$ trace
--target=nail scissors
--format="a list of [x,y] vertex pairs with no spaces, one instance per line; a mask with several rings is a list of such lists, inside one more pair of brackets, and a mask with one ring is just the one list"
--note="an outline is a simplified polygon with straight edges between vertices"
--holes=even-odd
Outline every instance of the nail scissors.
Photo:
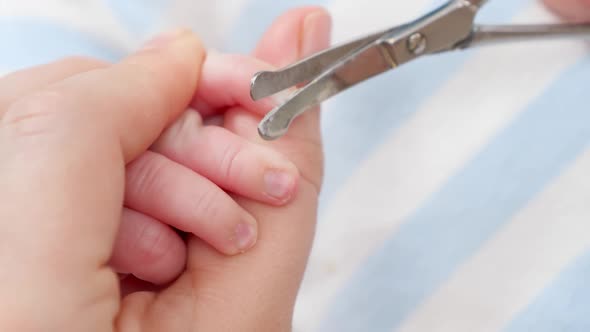
[[325,50],[277,71],[266,71],[255,74],[251,82],[251,99],[258,100],[271,96],[288,89],[309,82],[290,96],[288,100],[268,113],[259,124],[258,129],[259,135],[266,140],[275,140],[286,134],[292,121],[311,107],[317,105],[354,86],[418,58],[422,56],[498,43],[560,37],[571,37],[590,38],[590,23],[564,24],[485,26],[475,24],[477,13],[489,0],[451,0],[414,21],[366,36]]

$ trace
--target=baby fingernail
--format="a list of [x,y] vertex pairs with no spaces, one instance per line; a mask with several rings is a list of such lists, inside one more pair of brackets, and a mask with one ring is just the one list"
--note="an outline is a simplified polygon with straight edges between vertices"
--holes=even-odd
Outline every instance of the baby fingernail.
[[269,196],[282,202],[286,201],[290,199],[293,193],[295,185],[295,178],[292,174],[282,171],[278,171],[272,170],[265,173],[264,178],[266,189],[266,194]]
[[257,234],[256,230],[253,224],[249,222],[245,222],[238,224],[235,229],[235,240],[237,248],[240,252],[244,252],[248,250],[254,246],[256,242]]

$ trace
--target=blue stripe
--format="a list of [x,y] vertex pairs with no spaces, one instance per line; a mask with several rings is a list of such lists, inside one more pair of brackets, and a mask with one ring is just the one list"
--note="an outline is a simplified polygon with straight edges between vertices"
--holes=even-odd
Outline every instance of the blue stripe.
[[250,54],[264,33],[276,19],[287,11],[294,8],[310,5],[323,5],[328,1],[324,0],[311,0],[307,1],[303,0],[275,1],[277,0],[250,0],[247,4],[241,11],[240,17],[234,25],[226,46],[225,50],[229,52],[234,52]]
[[395,235],[388,240],[380,250],[360,267],[358,273],[336,298],[321,331],[390,331],[404,320],[410,312],[443,283],[456,268],[470,256],[532,198],[590,145],[590,113],[583,105],[587,99],[587,80],[590,75],[590,58],[571,68],[537,100],[503,131],[460,172],[403,224]]
[[[325,147],[326,172],[321,201],[321,213],[324,214],[335,194],[355,170],[422,105],[427,98],[438,90],[449,78],[453,76],[472,52],[458,52],[420,59],[416,62],[399,68],[367,82],[337,97],[325,104],[332,110],[322,118]],[[508,1],[493,1],[478,15],[478,21],[500,22],[508,19],[530,2],[525,0],[512,0]],[[436,0],[432,7],[442,2]]]
[[106,60],[115,60],[122,55],[109,46],[93,37],[78,31],[61,26],[53,22],[43,21],[39,19],[15,19],[5,18],[0,20],[0,39],[2,43],[2,50],[0,54],[1,67],[15,70],[49,62],[70,55],[90,56]]
[[506,328],[505,332],[519,332],[524,331],[547,332],[563,331],[574,332],[585,332],[590,331],[590,261],[590,251],[572,264],[523,312]]

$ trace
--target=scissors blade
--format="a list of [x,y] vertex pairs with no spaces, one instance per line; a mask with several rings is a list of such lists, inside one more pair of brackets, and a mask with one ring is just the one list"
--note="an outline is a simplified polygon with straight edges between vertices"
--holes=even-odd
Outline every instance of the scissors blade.
[[[293,94],[287,102],[269,112],[259,125],[258,130],[261,137],[270,140],[278,138],[286,133],[292,121],[308,109],[332,97],[349,88],[396,67],[416,59],[421,56],[454,49],[455,45],[469,37],[473,30],[473,22],[478,8],[475,1],[471,2],[464,0],[451,0],[444,5],[408,24],[394,28],[389,33],[383,34],[373,42],[352,52],[329,67],[310,83]],[[286,79],[283,83],[294,83]],[[485,2],[479,1],[480,6]],[[270,86],[267,91],[272,91]]]
[[253,78],[251,82],[251,96],[253,100],[258,100],[272,95],[297,85],[308,82],[322,74],[327,69],[345,57],[362,48],[374,42],[383,36],[407,28],[408,24],[399,26],[378,32],[331,48],[306,58],[280,70],[274,71],[265,71],[257,73]]
[[308,109],[351,87],[394,68],[397,66],[383,42],[378,41],[364,47],[353,55],[334,64],[325,72],[310,83],[296,92],[287,102],[269,112],[261,122],[258,128],[259,133],[264,139],[271,140],[278,138],[286,133],[292,121]]

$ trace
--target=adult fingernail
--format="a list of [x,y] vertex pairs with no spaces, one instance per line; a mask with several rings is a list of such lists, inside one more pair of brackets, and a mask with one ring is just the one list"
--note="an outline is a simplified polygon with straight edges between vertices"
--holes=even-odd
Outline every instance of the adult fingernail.
[[149,50],[162,48],[167,46],[178,39],[185,34],[189,30],[182,28],[177,28],[179,29],[172,30],[161,34],[144,43],[142,50]]
[[255,221],[253,217],[249,216],[246,218],[250,220],[241,223],[236,226],[235,231],[235,243],[238,249],[242,253],[252,248],[255,244],[257,240],[257,233],[255,225]]
[[308,15],[304,21],[302,49],[303,56],[307,56],[320,51],[329,46],[331,38],[332,23],[330,15],[323,10],[319,10]]
[[281,202],[285,202],[289,200],[292,196],[295,188],[296,182],[295,176],[285,171],[270,170],[265,173],[264,178],[266,193],[268,196]]

